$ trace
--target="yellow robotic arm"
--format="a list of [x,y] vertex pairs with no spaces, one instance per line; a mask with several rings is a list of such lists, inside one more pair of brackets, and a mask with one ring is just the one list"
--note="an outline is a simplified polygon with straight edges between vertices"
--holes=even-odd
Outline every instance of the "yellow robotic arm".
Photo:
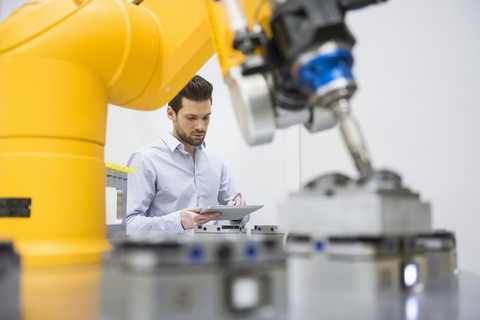
[[[13,239],[26,264],[97,262],[100,253],[108,249],[105,233],[105,178],[103,161],[107,110],[108,103],[139,110],[156,110],[174,97],[196,72],[215,53],[210,31],[215,35],[216,45],[223,72],[244,60],[243,54],[231,48],[233,33],[229,30],[222,2],[184,0],[178,1],[68,0],[30,1],[11,14],[0,26],[0,234]],[[268,6],[257,0],[244,2],[252,25],[254,12],[258,17],[259,8],[268,13]]]
[[108,248],[105,232],[105,186],[104,151],[107,103],[143,110],[152,110],[162,106],[177,93],[214,52],[211,41],[203,2],[185,0],[179,1],[144,1],[141,6],[118,0],[54,1],[30,1],[7,18],[0,26],[0,234],[12,238],[25,264],[96,262],[100,253]]
[[96,262],[100,253],[108,248],[105,233],[105,170],[103,160],[107,107],[108,103],[139,110],[151,110],[161,107],[179,91],[215,51],[225,80],[229,87],[238,121],[246,142],[252,145],[271,142],[275,129],[303,123],[311,132],[332,128],[338,121],[348,147],[362,176],[368,176],[372,170],[360,133],[350,114],[348,100],[357,88],[350,70],[354,61],[350,51],[355,40],[344,23],[344,16],[348,10],[365,6],[383,0],[242,0],[167,1],[153,0],[63,0],[35,1],[31,0],[0,24],[0,235],[12,237],[26,264]]

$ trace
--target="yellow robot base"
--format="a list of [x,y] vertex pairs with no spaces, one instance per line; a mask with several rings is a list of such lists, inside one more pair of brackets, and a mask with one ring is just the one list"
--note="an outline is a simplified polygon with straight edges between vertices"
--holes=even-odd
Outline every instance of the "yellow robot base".
[[105,167],[103,159],[107,106],[104,84],[93,74],[80,66],[63,61],[44,59],[5,58],[0,61],[0,104],[9,108],[1,108],[0,123],[0,199],[26,198],[31,200],[30,214],[26,217],[0,216],[0,235],[13,240],[17,251],[22,255],[22,265],[41,264],[84,263],[100,261],[100,253],[110,248],[106,238],[105,215]]
[[1,59],[0,64],[0,105],[9,107],[0,109],[0,199],[23,198],[32,200],[28,217],[0,217],[0,236],[14,241],[15,248],[22,256],[21,283],[21,299],[22,319],[95,319],[98,308],[100,256],[110,247],[106,238],[105,215],[105,166],[103,158],[107,105],[104,84],[96,76],[80,66],[62,61],[43,59]]

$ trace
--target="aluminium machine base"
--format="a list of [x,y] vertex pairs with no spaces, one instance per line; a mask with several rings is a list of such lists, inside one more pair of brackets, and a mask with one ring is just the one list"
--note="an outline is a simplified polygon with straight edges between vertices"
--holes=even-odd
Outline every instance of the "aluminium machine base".
[[280,214],[280,226],[287,234],[286,240],[288,281],[291,306],[290,318],[304,320],[321,318],[330,319],[422,319],[434,315],[436,319],[459,319],[458,281],[455,238],[453,233],[445,231],[432,231],[430,205],[422,202],[419,195],[403,187],[399,176],[389,171],[378,171],[368,178],[354,181],[340,174],[325,175],[309,183],[303,191],[292,196],[288,202],[282,204]]

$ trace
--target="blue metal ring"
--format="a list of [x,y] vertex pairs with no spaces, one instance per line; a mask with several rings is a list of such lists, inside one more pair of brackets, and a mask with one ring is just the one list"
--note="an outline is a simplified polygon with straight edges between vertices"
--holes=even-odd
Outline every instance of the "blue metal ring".
[[329,83],[334,80],[342,78],[353,81],[353,77],[351,69],[353,65],[353,57],[350,50],[346,49],[335,49],[337,50],[327,53],[319,54],[304,64],[300,67],[297,74],[300,84],[310,92],[316,92],[321,87]]

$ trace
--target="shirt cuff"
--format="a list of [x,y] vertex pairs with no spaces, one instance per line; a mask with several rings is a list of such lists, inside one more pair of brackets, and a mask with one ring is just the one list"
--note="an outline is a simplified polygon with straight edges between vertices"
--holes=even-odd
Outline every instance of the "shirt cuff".
[[172,227],[173,225],[174,232],[180,233],[184,233],[186,231],[183,227],[181,223],[181,217],[180,215],[181,211],[177,211],[177,212],[172,213],[173,219],[174,217],[173,222]]

